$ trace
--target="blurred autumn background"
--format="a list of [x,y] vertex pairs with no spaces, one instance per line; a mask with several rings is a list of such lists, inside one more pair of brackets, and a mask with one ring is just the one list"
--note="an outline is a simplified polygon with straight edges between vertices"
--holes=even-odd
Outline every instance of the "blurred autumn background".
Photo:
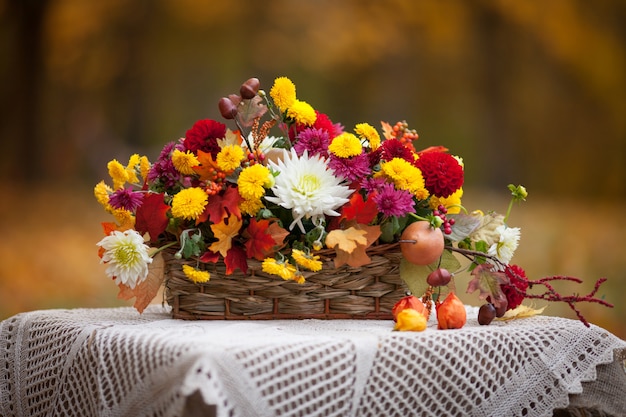
[[[0,0],[0,136],[2,143],[0,159],[0,320],[22,311],[46,308],[99,307],[130,305],[116,298],[117,287],[105,276],[94,245],[102,236],[100,222],[111,220],[93,199],[92,186],[106,177],[106,163],[113,157],[125,162],[131,153],[146,154],[153,161],[165,142],[179,138],[198,118],[220,118],[216,103],[221,96],[237,91],[241,82],[255,75],[268,90],[276,76],[286,75],[295,82],[300,97],[350,130],[356,123],[407,120],[420,135],[416,148],[442,144],[464,158],[466,170],[465,207],[504,212],[508,203],[507,183],[524,184],[530,193],[527,202],[515,207],[509,223],[522,228],[522,239],[514,261],[524,267],[531,278],[560,274],[585,278],[583,285],[558,287],[562,293],[588,293],[599,276],[609,278],[599,293],[616,306],[579,305],[588,320],[626,338],[624,291],[626,285],[625,222],[622,217],[626,190],[626,2],[619,0],[555,0],[446,2],[422,0],[315,0],[232,1],[172,0]],[[568,307],[551,303],[545,313],[574,317]]]

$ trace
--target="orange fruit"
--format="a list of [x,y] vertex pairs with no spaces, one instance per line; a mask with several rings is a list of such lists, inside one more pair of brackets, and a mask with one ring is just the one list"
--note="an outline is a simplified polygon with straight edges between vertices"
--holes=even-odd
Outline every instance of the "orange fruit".
[[438,260],[442,254],[444,249],[444,240],[443,233],[440,228],[433,228],[428,221],[416,221],[405,228],[401,236],[400,249],[405,259],[410,262],[419,265],[428,265]]

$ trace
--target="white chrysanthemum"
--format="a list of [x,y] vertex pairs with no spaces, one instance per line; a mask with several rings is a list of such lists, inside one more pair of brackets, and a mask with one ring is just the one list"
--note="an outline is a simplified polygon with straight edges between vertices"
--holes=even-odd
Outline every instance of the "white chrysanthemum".
[[294,220],[289,227],[291,231],[297,223],[302,233],[306,232],[302,223],[303,218],[311,218],[315,224],[326,215],[335,216],[340,214],[334,210],[347,202],[353,191],[347,186],[342,184],[344,178],[338,178],[330,171],[324,158],[319,155],[309,157],[306,150],[300,158],[292,147],[291,152],[285,151],[283,157],[275,163],[270,161],[271,168],[279,173],[276,177],[274,185],[271,189],[276,197],[266,196],[267,201],[278,204],[287,209],[291,209]]
[[148,254],[149,247],[145,245],[142,236],[132,228],[123,232],[114,231],[96,244],[105,250],[100,263],[108,264],[106,271],[107,275],[115,280],[116,284],[122,284],[126,285],[132,289],[146,279],[148,272],[148,265],[153,260]]
[[[499,240],[491,245],[488,251],[489,256],[495,256],[498,260],[504,264],[508,264],[512,258],[518,246],[520,237],[520,228],[510,228],[505,225],[501,225],[495,229],[495,232],[500,234]],[[504,269],[501,266],[500,269]]]

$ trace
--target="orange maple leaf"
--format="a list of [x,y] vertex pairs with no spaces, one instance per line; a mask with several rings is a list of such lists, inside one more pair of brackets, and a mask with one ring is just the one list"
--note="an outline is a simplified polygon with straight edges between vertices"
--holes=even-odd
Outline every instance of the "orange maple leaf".
[[[334,230],[329,233],[326,240],[326,245],[331,248],[335,247],[336,255],[334,262],[336,268],[342,265],[347,264],[353,267],[359,267],[370,263],[371,261],[365,250],[377,240],[381,233],[379,225],[371,226],[361,224],[357,224],[344,230]],[[340,232],[334,234],[329,244],[328,238],[335,232]]]
[[358,223],[364,224],[368,224],[375,218],[378,213],[378,207],[372,198],[365,201],[360,193],[356,192],[353,193],[348,202],[342,209],[341,215],[339,219],[354,220]]
[[149,271],[146,279],[139,284],[133,289],[123,284],[119,284],[120,291],[118,294],[118,298],[126,300],[129,300],[136,296],[136,298],[133,306],[137,309],[140,315],[156,296],[164,280],[164,260],[161,253],[159,253],[153,257],[153,261],[148,266]]
[[395,139],[395,135],[392,127],[389,123],[382,121],[381,122],[383,133],[384,138],[388,140],[391,139]]
[[211,154],[212,153],[205,152],[201,150],[197,150],[197,158],[200,163],[200,165],[192,168],[200,175],[200,181],[213,181],[216,177],[216,175],[219,171],[219,169]]
[[209,249],[214,252],[219,252],[224,257],[226,257],[228,251],[232,246],[232,239],[239,234],[239,231],[242,225],[242,222],[236,215],[232,214],[227,218],[218,223],[210,226],[215,236],[218,240],[210,245]]
[[246,250],[248,257],[257,259],[257,260],[261,261],[271,253],[273,248],[276,244],[276,243],[271,235],[268,231],[270,224],[269,220],[263,219],[259,221],[253,218],[252,218],[249,225],[245,230],[244,235],[247,239],[245,243]]
[[289,231],[281,227],[277,222],[274,222],[269,225],[268,231],[274,240],[276,245],[279,247],[283,246],[285,238],[289,235]]

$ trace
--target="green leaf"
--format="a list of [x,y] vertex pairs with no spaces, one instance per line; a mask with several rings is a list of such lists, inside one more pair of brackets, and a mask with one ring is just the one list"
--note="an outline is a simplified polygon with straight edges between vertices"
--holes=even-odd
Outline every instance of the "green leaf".
[[447,218],[454,219],[455,223],[451,228],[453,232],[445,237],[454,242],[458,242],[463,240],[471,234],[480,226],[481,222],[481,217],[476,216],[461,214],[455,215],[449,215]]
[[404,280],[412,294],[419,297],[425,293],[429,286],[426,280],[429,274],[437,268],[444,268],[452,272],[457,271],[461,266],[461,264],[451,251],[445,250],[439,260],[429,265],[418,265],[408,262],[406,259],[402,258],[400,264],[400,277]]

